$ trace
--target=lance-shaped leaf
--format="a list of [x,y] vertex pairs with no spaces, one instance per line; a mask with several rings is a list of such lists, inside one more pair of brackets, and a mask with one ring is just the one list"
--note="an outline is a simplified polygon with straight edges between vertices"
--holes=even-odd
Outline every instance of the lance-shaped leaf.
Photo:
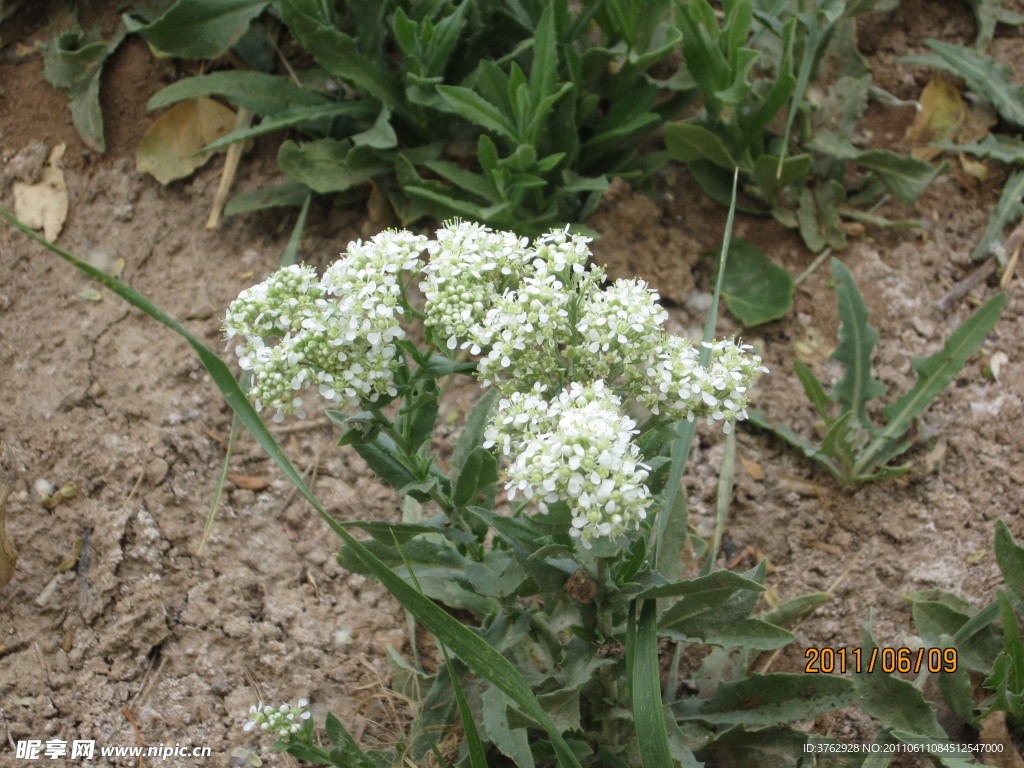
[[688,700],[676,707],[678,719],[703,721],[719,724],[771,725],[798,720],[812,720],[823,713],[849,706],[857,698],[850,680],[831,675],[815,675],[780,673],[755,674],[745,679],[720,685],[712,697],[706,700]]
[[1002,135],[989,134],[982,141],[964,145],[945,142],[937,142],[929,145],[937,149],[962,152],[976,156],[991,158],[1006,164],[1024,164],[1024,142],[1021,138]]
[[842,323],[839,333],[840,344],[831,357],[845,364],[846,369],[843,377],[835,386],[831,395],[842,404],[844,412],[851,411],[863,427],[870,424],[865,407],[869,401],[885,393],[886,387],[872,377],[871,364],[873,349],[879,337],[878,333],[868,322],[869,313],[862,296],[848,269],[838,259],[832,259],[832,267],[840,319]]
[[996,524],[995,551],[997,562],[1006,584],[1019,600],[1024,600],[1024,548],[1017,544],[1008,527],[1004,521],[1000,520]]
[[227,70],[186,78],[175,82],[153,95],[147,103],[147,110],[155,110],[184,100],[213,95],[223,96],[239,107],[247,109],[258,115],[270,115],[301,107],[316,107],[335,103],[325,94],[296,84],[288,77],[276,76],[254,71]]
[[883,410],[887,423],[883,429],[876,433],[871,443],[859,456],[856,467],[856,474],[868,472],[876,465],[888,459],[883,454],[889,453],[892,445],[910,427],[914,420],[946,387],[963,367],[966,361],[981,345],[998,320],[1006,303],[1006,294],[1000,293],[991,299],[951,335],[942,350],[927,358],[913,358],[912,367],[918,378],[915,387]]
[[988,257],[995,246],[1002,244],[1005,230],[1008,225],[1015,224],[1024,216],[1024,171],[1019,171],[1011,176],[1005,183],[1000,199],[991,215],[985,232],[980,242],[972,253],[972,259],[982,259]]
[[333,75],[353,84],[357,89],[372,97],[396,113],[415,120],[416,115],[406,101],[398,78],[381,63],[384,59],[371,58],[360,51],[356,39],[338,29],[325,11],[326,5],[316,0],[281,0],[281,16],[296,38],[323,68]]

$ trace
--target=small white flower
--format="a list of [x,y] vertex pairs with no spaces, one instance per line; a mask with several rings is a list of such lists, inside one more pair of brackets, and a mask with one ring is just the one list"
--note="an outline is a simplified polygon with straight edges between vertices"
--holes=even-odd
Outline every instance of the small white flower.
[[298,700],[295,704],[285,703],[277,707],[266,705],[262,707],[254,706],[249,709],[251,718],[242,728],[247,732],[257,728],[262,732],[275,735],[280,740],[287,741],[302,730],[304,721],[310,719],[311,713],[308,709],[308,700],[304,698]]

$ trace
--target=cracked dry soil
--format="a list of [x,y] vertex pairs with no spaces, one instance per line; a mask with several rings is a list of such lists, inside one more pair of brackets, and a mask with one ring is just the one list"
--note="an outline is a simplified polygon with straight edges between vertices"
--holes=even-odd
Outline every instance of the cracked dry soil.
[[[197,551],[229,430],[230,413],[186,343],[108,293],[96,301],[85,278],[8,228],[0,228],[0,479],[14,488],[7,502],[7,531],[21,552],[13,579],[0,593],[0,762],[13,761],[12,740],[95,739],[101,744],[186,744],[212,747],[212,757],[182,765],[230,766],[233,750],[259,750],[267,765],[287,765],[240,727],[261,693],[269,702],[309,697],[318,721],[331,710],[369,746],[393,740],[408,711],[387,691],[386,646],[408,652],[403,614],[379,586],[339,569],[326,530],[249,438],[241,438],[222,507],[203,553]],[[1024,435],[1016,427],[1024,400],[1024,320],[1019,281],[1013,282],[1005,314],[983,350],[1008,355],[997,382],[983,377],[981,360],[971,362],[921,419],[911,475],[898,481],[845,490],[767,435],[743,429],[738,443],[739,468],[721,567],[747,568],[762,554],[770,563],[767,587],[781,599],[832,587],[835,597],[797,629],[797,642],[771,663],[774,671],[800,671],[806,648],[856,646],[869,608],[880,645],[906,646],[913,631],[906,593],[940,587],[980,604],[1000,583],[991,547],[995,519],[1004,518],[1020,540]],[[274,270],[293,223],[289,213],[229,219],[213,232],[203,227],[218,182],[220,158],[188,180],[164,187],[134,171],[133,151],[149,120],[145,100],[180,74],[173,63],[152,61],[140,40],[128,39],[104,73],[103,98],[109,149],[103,158],[87,150],[75,134],[62,97],[43,81],[38,54],[0,49],[1,203],[10,208],[12,172],[33,144],[67,144],[64,166],[71,206],[57,243],[94,264],[124,265],[120,276],[219,350],[219,316],[236,293]],[[911,385],[910,356],[930,354],[995,286],[991,279],[945,313],[935,307],[948,290],[975,268],[969,254],[999,193],[1003,170],[993,166],[989,180],[971,190],[946,175],[916,206],[880,212],[925,222],[920,232],[870,229],[841,255],[863,287],[880,337],[875,373],[894,393]],[[663,175],[653,198],[617,188],[590,224],[604,236],[594,250],[614,276],[644,275],[670,300],[672,330],[696,334],[703,320],[693,292],[710,289],[709,266],[699,255],[719,244],[726,216],[674,168]],[[825,268],[798,287],[792,314],[747,334],[773,372],[757,384],[758,405],[808,435],[813,415],[791,371],[797,355],[829,383],[839,374],[829,358],[838,323]],[[325,420],[286,423],[278,435],[327,508],[341,518],[399,518],[398,497],[374,481]],[[877,83],[901,98],[916,98],[929,73],[895,61],[931,37],[968,43],[975,34],[968,4],[905,0],[900,10],[863,24]],[[354,237],[371,235],[387,223],[356,209],[315,211],[301,246],[307,261],[323,267]],[[711,530],[721,436],[702,429],[686,481],[698,531]],[[767,221],[740,217],[736,230],[796,276],[812,261],[796,237]],[[243,161],[236,189],[265,184],[274,174],[275,141],[267,139]],[[812,725],[839,738],[865,738],[877,727],[863,714],[842,710]],[[876,106],[868,120],[879,141],[897,147],[910,114]],[[42,11],[31,11],[5,28],[5,38],[30,43],[46,34]],[[1002,27],[993,46],[1024,80],[1020,30]],[[73,482],[78,493],[51,510],[37,502],[35,487],[40,479],[57,487]],[[471,387],[453,390],[444,408],[463,414],[474,397]],[[719,333],[740,333],[740,327],[724,312]]]

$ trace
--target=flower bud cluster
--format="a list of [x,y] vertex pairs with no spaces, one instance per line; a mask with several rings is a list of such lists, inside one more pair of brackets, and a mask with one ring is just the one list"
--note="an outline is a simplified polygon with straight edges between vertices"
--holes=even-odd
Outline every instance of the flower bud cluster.
[[230,305],[224,325],[226,336],[243,335],[247,342],[237,349],[242,369],[251,371],[252,381],[249,393],[257,408],[277,408],[276,420],[302,407],[301,390],[315,386],[321,396],[351,409],[386,396],[395,396],[394,374],[398,364],[395,342],[406,334],[400,324],[403,311],[403,272],[418,271],[418,257],[428,240],[407,232],[387,231],[366,242],[351,243],[347,254],[328,269],[321,280],[310,267],[289,266],[280,270],[264,282],[245,291]]
[[628,530],[635,530],[646,517],[651,503],[650,491],[645,484],[649,471],[631,437],[636,433],[634,421],[621,413],[621,400],[599,380],[587,385],[575,383],[551,400],[546,400],[537,389],[530,393],[515,393],[501,400],[491,424],[485,434],[485,447],[498,445],[514,458],[507,471],[507,494],[511,500],[519,493],[536,502],[540,510],[546,513],[551,504],[565,503],[572,514],[570,533],[589,549],[592,537],[616,537]]
[[246,732],[256,729],[282,740],[289,740],[301,731],[311,716],[306,699],[300,699],[294,704],[286,703],[276,708],[269,705],[254,705],[249,709],[250,719],[243,727]]
[[[463,222],[450,222],[437,232],[436,239],[427,245],[430,260],[423,269],[425,279],[419,286],[425,297],[425,323],[449,350],[455,350],[468,335],[470,329],[482,320],[486,311],[508,287],[518,284],[529,264],[527,241],[510,232],[494,232],[482,225]],[[462,346],[470,346],[470,342],[463,341]]]
[[473,352],[487,351],[478,365],[478,374],[485,386],[494,386],[504,395],[530,388],[539,379],[560,387],[569,383],[574,361],[566,355],[571,352],[571,342],[578,335],[577,320],[583,305],[590,297],[600,292],[603,270],[586,266],[589,239],[558,229],[538,239],[529,254],[529,265],[520,282],[495,298],[483,318],[466,332]]

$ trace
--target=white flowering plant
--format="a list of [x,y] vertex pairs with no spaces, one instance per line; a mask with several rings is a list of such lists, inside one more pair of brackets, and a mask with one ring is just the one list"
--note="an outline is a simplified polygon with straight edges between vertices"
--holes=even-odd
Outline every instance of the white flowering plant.
[[[396,684],[420,704],[418,724],[402,749],[416,765],[437,751],[437,729],[461,719],[466,764],[485,765],[498,753],[521,765],[672,765],[673,756],[711,754],[728,726],[812,718],[852,696],[846,681],[831,679],[808,688],[798,676],[770,675],[725,682],[712,700],[678,699],[674,682],[661,693],[658,642],[706,642],[749,651],[781,647],[793,638],[783,629],[752,616],[764,575],[763,565],[744,575],[710,569],[715,552],[689,534],[679,480],[692,431],[702,421],[727,433],[746,416],[749,386],[764,366],[751,348],[732,340],[694,342],[667,332],[659,297],[643,280],[606,281],[602,269],[591,264],[588,238],[558,229],[533,240],[459,221],[444,224],[433,238],[392,230],[355,244],[320,277],[310,267],[288,266],[241,294],[225,314],[224,329],[250,379],[249,398],[277,419],[306,411],[311,396],[326,404],[328,416],[345,429],[340,441],[358,452],[377,475],[408,499],[401,522],[366,521],[342,526],[323,514],[346,541],[338,557],[349,570],[379,579],[438,640],[445,661],[434,674],[392,655]],[[448,458],[433,439],[444,378],[475,375],[482,392]],[[333,765],[386,765],[388,757],[361,753],[333,717],[328,729],[334,750],[289,738],[277,745],[299,757]],[[730,714],[722,704],[740,692],[766,703]],[[682,578],[686,552],[707,558],[700,578]],[[344,529],[355,525],[372,536],[357,542]]]

